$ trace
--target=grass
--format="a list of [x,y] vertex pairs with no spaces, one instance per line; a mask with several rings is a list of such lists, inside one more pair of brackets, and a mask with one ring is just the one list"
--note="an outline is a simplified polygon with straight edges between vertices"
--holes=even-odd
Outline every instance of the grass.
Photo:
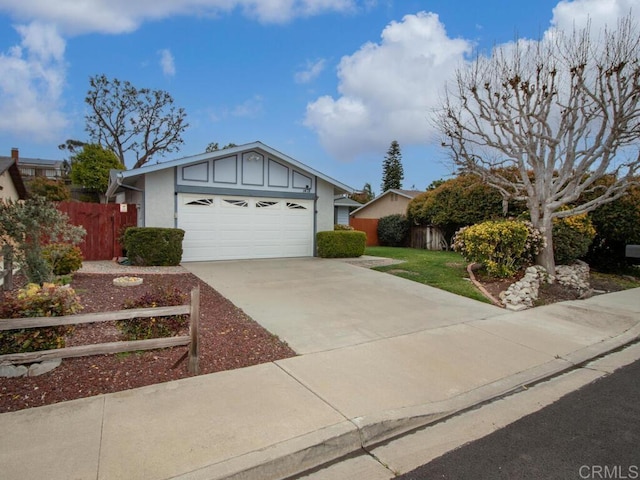
[[466,262],[461,255],[455,252],[443,251],[432,251],[419,249],[388,247],[368,247],[364,254],[375,256],[403,260],[404,263],[381,267],[375,267],[374,269],[383,272],[387,272],[407,279],[425,284],[456,294],[487,303],[490,303],[474,286],[470,281],[466,270]]

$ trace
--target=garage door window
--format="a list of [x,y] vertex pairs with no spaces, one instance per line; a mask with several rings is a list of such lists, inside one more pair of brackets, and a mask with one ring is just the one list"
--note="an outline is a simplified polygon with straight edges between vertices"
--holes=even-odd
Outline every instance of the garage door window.
[[265,208],[272,207],[278,205],[278,202],[270,201],[257,201],[256,204],[256,208]]
[[214,198],[202,198],[204,199],[199,199],[190,201],[185,204],[189,205],[209,206],[214,203]]
[[287,207],[290,209],[307,209],[306,207],[300,204],[291,202],[287,202]]
[[224,200],[227,204],[232,205],[238,207],[247,208],[249,203],[245,200],[225,199]]

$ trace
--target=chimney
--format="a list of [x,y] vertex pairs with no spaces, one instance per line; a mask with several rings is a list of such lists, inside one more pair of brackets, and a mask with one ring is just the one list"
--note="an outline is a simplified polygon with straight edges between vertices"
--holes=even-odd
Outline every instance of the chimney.
[[19,160],[19,152],[18,148],[15,148],[15,147],[11,149],[11,157],[14,161],[17,164]]

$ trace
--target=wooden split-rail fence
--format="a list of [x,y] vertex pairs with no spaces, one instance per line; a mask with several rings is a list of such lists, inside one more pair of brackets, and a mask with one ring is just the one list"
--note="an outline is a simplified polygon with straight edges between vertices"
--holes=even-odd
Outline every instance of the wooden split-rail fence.
[[0,319],[0,331],[20,329],[35,328],[92,323],[163,316],[182,315],[189,314],[189,335],[133,341],[123,341],[70,347],[48,350],[0,355],[0,365],[31,363],[57,359],[146,350],[188,345],[188,372],[194,374],[199,374],[199,302],[200,290],[197,286],[191,292],[190,303],[186,305],[163,307],[132,309],[115,311],[54,317],[37,317],[6,319]]

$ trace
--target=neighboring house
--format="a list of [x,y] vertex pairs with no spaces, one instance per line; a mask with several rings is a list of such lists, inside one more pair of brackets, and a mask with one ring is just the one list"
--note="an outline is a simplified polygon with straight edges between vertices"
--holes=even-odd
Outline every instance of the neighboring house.
[[415,190],[390,189],[350,213],[350,225],[357,230],[365,232],[367,236],[367,246],[379,246],[377,232],[378,220],[383,217],[390,215],[397,214],[406,215],[407,206],[411,200],[419,194],[424,192]]
[[9,199],[14,200],[25,199],[27,195],[26,189],[19,170],[14,160],[10,158],[2,157],[0,160],[0,199]]
[[152,227],[176,227],[185,230],[182,261],[198,261],[313,256],[315,251],[315,232],[334,229],[334,199],[336,195],[353,192],[353,189],[260,142],[252,143],[125,171],[112,171],[107,196],[119,203],[138,204],[138,225]]
[[24,180],[27,181],[36,177],[46,177],[52,179],[57,179],[62,177],[63,173],[63,160],[53,160],[34,158],[25,158],[19,156],[19,150],[16,148],[12,148],[11,153],[11,157],[0,157],[0,159],[12,159],[17,165]]
[[396,214],[406,215],[407,207],[410,201],[424,191],[410,190],[391,189],[386,191],[372,200],[351,212],[351,218],[358,218],[379,219],[385,216]]
[[334,203],[334,223],[337,224],[349,225],[349,216],[350,212],[362,206],[362,204],[350,198],[346,194],[335,196]]

